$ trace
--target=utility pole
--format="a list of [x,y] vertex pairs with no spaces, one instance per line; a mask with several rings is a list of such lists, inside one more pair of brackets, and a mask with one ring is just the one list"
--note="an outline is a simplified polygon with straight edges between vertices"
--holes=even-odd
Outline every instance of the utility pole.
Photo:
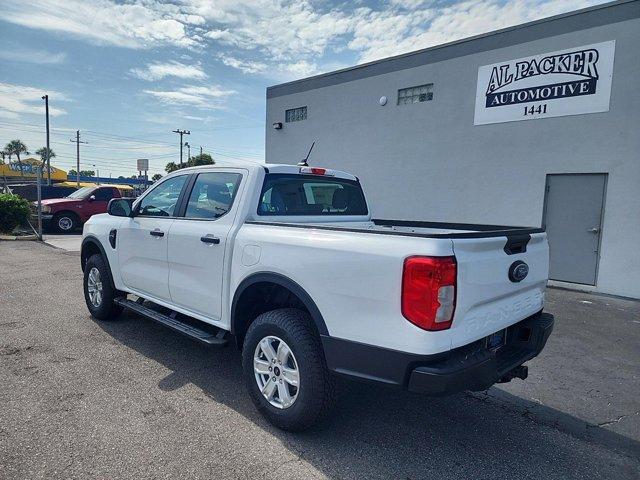
[[50,139],[49,116],[49,110],[48,93],[41,97],[45,101],[46,123],[46,156],[47,178],[47,185],[51,186],[51,180],[50,157]]
[[77,130],[76,135],[76,139],[70,139],[70,142],[74,142],[76,143],[77,159],[77,168],[76,172],[77,188],[81,187],[80,186],[79,184],[80,168],[80,145],[81,143],[85,144],[88,142],[80,141],[80,132],[81,131]]
[[188,151],[188,162],[191,158],[190,151],[190,144],[187,142],[185,142],[185,146],[187,147]]
[[180,136],[180,166],[182,166],[183,162],[183,135],[190,135],[190,131],[177,129],[178,130],[171,131],[174,133],[178,133]]
[[203,152],[203,148],[204,147],[200,146],[200,156],[202,156]]

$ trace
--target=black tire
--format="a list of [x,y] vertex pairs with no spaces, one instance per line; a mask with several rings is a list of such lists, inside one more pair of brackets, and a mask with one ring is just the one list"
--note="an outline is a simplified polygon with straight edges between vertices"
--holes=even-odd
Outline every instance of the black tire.
[[60,212],[55,214],[52,220],[52,225],[55,230],[60,233],[71,233],[77,229],[80,223],[77,215],[72,212]]
[[[119,316],[122,311],[122,307],[114,303],[114,299],[118,296],[124,295],[121,291],[115,290],[111,284],[109,266],[101,254],[94,254],[87,260],[84,271],[83,288],[86,305],[93,317],[99,320],[112,320]],[[89,290],[89,277],[94,267],[99,273],[99,277],[102,288],[101,300],[98,305],[94,305],[91,300]]]
[[[270,423],[281,429],[291,431],[301,431],[307,429],[321,421],[329,412],[334,403],[335,391],[334,381],[327,368],[320,339],[313,326],[311,318],[307,313],[297,309],[289,308],[270,311],[259,315],[250,326],[244,340],[242,358],[243,372],[248,391],[256,407]],[[296,360],[300,379],[300,385],[296,399],[289,408],[280,409],[272,405],[262,394],[255,377],[253,363],[255,349],[259,342],[267,336],[275,336],[283,340],[290,348]]]

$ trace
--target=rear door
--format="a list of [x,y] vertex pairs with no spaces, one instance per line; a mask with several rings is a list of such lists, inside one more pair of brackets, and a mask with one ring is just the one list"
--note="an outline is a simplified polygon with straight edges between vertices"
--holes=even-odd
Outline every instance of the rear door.
[[192,180],[179,218],[172,224],[168,238],[169,284],[171,302],[214,321],[221,319],[222,309],[222,295],[225,261],[225,257],[230,254],[232,244],[229,238],[237,208],[235,200],[242,184],[243,170],[237,169],[225,169],[200,173]]
[[157,184],[136,204],[133,218],[125,219],[117,232],[118,261],[123,282],[126,286],[145,297],[169,302],[167,249],[168,241],[168,233],[174,221],[183,190],[190,175],[184,174],[169,178]]
[[[545,233],[519,234],[515,230],[510,239],[506,236],[452,239],[458,269],[455,313],[451,329],[452,348],[467,344],[511,325],[541,310],[543,306],[545,289],[549,270],[548,245]],[[511,275],[517,267],[520,276]],[[522,267],[518,268],[523,262],[527,268]],[[520,278],[525,271],[527,276]]]

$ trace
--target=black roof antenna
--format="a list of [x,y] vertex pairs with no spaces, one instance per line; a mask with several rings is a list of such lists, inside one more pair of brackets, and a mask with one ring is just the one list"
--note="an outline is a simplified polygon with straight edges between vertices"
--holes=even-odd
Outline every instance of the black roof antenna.
[[301,166],[304,167],[308,166],[308,160],[312,150],[315,144],[315,141],[314,141],[311,146],[307,155],[302,161],[297,164],[297,166]]

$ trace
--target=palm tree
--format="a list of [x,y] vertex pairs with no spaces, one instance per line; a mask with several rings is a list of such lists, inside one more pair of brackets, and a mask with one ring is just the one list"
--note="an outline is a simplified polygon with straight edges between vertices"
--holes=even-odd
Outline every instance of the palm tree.
[[[42,147],[36,151],[35,154],[40,156],[42,162],[41,167],[44,168],[47,160],[47,147]],[[55,152],[51,149],[49,149],[49,159],[55,158],[56,156]]]
[[20,176],[23,178],[24,174],[20,157],[20,154],[28,155],[29,153],[25,144],[19,140],[12,140],[5,146],[5,150],[7,154],[11,157],[11,155],[16,155],[20,171]]

